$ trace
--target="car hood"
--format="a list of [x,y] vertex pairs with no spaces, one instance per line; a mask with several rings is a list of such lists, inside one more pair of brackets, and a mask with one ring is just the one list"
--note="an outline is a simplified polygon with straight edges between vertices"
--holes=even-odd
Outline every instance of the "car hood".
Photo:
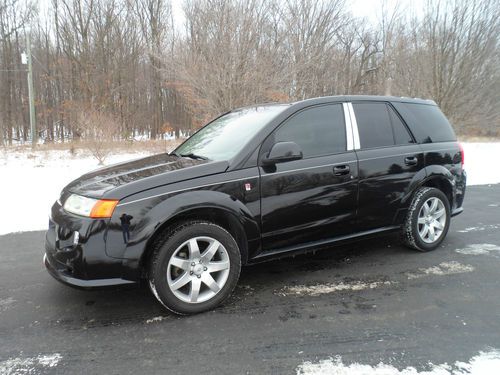
[[156,187],[194,178],[223,172],[228,168],[228,163],[224,161],[215,162],[202,160],[196,160],[162,154],[152,156],[108,166],[83,175],[66,186],[63,191],[63,195],[73,193],[95,198],[103,198],[122,199],[129,195]]

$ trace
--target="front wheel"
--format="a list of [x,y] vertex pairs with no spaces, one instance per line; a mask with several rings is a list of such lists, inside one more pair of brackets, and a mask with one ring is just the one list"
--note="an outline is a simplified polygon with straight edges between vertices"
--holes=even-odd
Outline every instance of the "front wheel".
[[150,289],[158,300],[168,309],[177,314],[194,314],[214,308],[230,295],[237,283],[241,267],[241,258],[239,249],[236,242],[229,232],[217,225],[208,222],[196,221],[183,224],[170,231],[166,231],[155,243],[149,270],[149,281]]
[[411,204],[403,227],[403,240],[406,245],[420,251],[430,251],[436,249],[444,239],[448,231],[450,223],[450,207],[449,202],[445,194],[436,188],[424,187],[417,191]]

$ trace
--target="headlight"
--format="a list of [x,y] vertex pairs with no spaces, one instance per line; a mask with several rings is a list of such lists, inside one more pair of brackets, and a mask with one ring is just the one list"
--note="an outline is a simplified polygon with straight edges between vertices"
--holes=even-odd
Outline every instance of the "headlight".
[[78,215],[93,218],[107,218],[111,217],[114,210],[119,200],[100,200],[86,197],[74,194],[71,194],[66,200],[63,207],[65,211]]

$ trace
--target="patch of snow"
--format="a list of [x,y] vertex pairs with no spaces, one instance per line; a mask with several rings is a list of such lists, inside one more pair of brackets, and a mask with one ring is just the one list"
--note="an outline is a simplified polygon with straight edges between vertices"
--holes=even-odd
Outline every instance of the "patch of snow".
[[150,319],[148,319],[146,320],[146,324],[152,324],[150,323],[160,322],[164,320],[168,319],[168,317],[162,316],[156,316],[158,317],[154,317]]
[[472,227],[468,227],[462,230],[458,230],[457,232],[464,233],[482,231],[491,230],[495,230],[500,229],[500,224],[490,224],[488,225]]
[[474,271],[474,267],[470,265],[460,263],[456,261],[452,261],[450,262],[443,262],[438,265],[427,268],[419,268],[417,273],[408,273],[407,275],[408,279],[415,279],[424,277],[430,275],[436,275],[440,276],[456,274],[465,273]]
[[36,374],[40,373],[40,367],[45,368],[53,368],[58,365],[62,358],[61,354],[57,353],[45,355],[39,355],[35,357],[31,357],[23,358],[19,357],[7,359],[7,360],[0,362],[0,374],[4,375],[25,374]]
[[53,353],[55,354],[38,356],[37,359],[40,365],[44,367],[56,367],[62,358],[62,356],[58,353]]
[[493,184],[500,183],[500,168],[492,168],[490,163],[486,162],[500,155],[500,143],[496,142],[475,142],[473,143],[466,142],[461,143],[464,149],[465,159],[464,167],[467,173],[467,185],[474,185]]
[[0,313],[7,310],[11,308],[12,306],[16,301],[11,297],[9,297],[5,299],[0,299]]
[[461,254],[470,255],[486,255],[491,253],[492,252],[499,252],[500,250],[500,246],[499,246],[492,244],[471,244],[464,247],[466,248],[457,249],[454,251]]
[[295,295],[304,295],[315,296],[332,293],[343,291],[357,291],[369,289],[373,289],[384,286],[388,286],[395,283],[390,281],[369,282],[367,283],[360,281],[356,281],[352,282],[328,283],[308,286],[304,285],[290,286],[286,286],[276,293],[277,294],[282,296]]
[[413,367],[407,367],[401,370],[392,365],[381,363],[375,366],[372,366],[356,363],[348,365],[343,364],[340,357],[326,359],[315,363],[307,361],[299,365],[296,370],[296,375],[492,375],[497,374],[500,367],[500,351],[496,350],[492,350],[488,352],[481,352],[477,355],[473,357],[467,362],[458,361],[451,365],[446,363],[438,365],[428,364],[428,370],[420,371]]

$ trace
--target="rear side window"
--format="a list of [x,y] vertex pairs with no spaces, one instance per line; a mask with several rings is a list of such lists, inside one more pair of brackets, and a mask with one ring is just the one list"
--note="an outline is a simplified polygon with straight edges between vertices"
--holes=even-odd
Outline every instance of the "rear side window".
[[346,150],[346,136],[343,110],[341,104],[332,104],[305,109],[295,115],[287,121],[275,132],[274,137],[275,142],[279,142],[292,141],[298,144],[301,148],[305,158],[343,152]]
[[393,104],[397,110],[402,116],[419,143],[445,142],[450,141],[456,141],[456,137],[451,125],[447,119],[437,106],[424,104],[410,103],[402,103],[394,102]]
[[389,146],[394,145],[393,133],[387,107],[385,103],[353,103],[353,108],[355,113],[359,134],[361,148],[371,148]]
[[394,135],[394,140],[396,145],[401,145],[411,143],[413,143],[413,140],[405,125],[403,123],[399,117],[391,107],[387,106],[393,129]]

